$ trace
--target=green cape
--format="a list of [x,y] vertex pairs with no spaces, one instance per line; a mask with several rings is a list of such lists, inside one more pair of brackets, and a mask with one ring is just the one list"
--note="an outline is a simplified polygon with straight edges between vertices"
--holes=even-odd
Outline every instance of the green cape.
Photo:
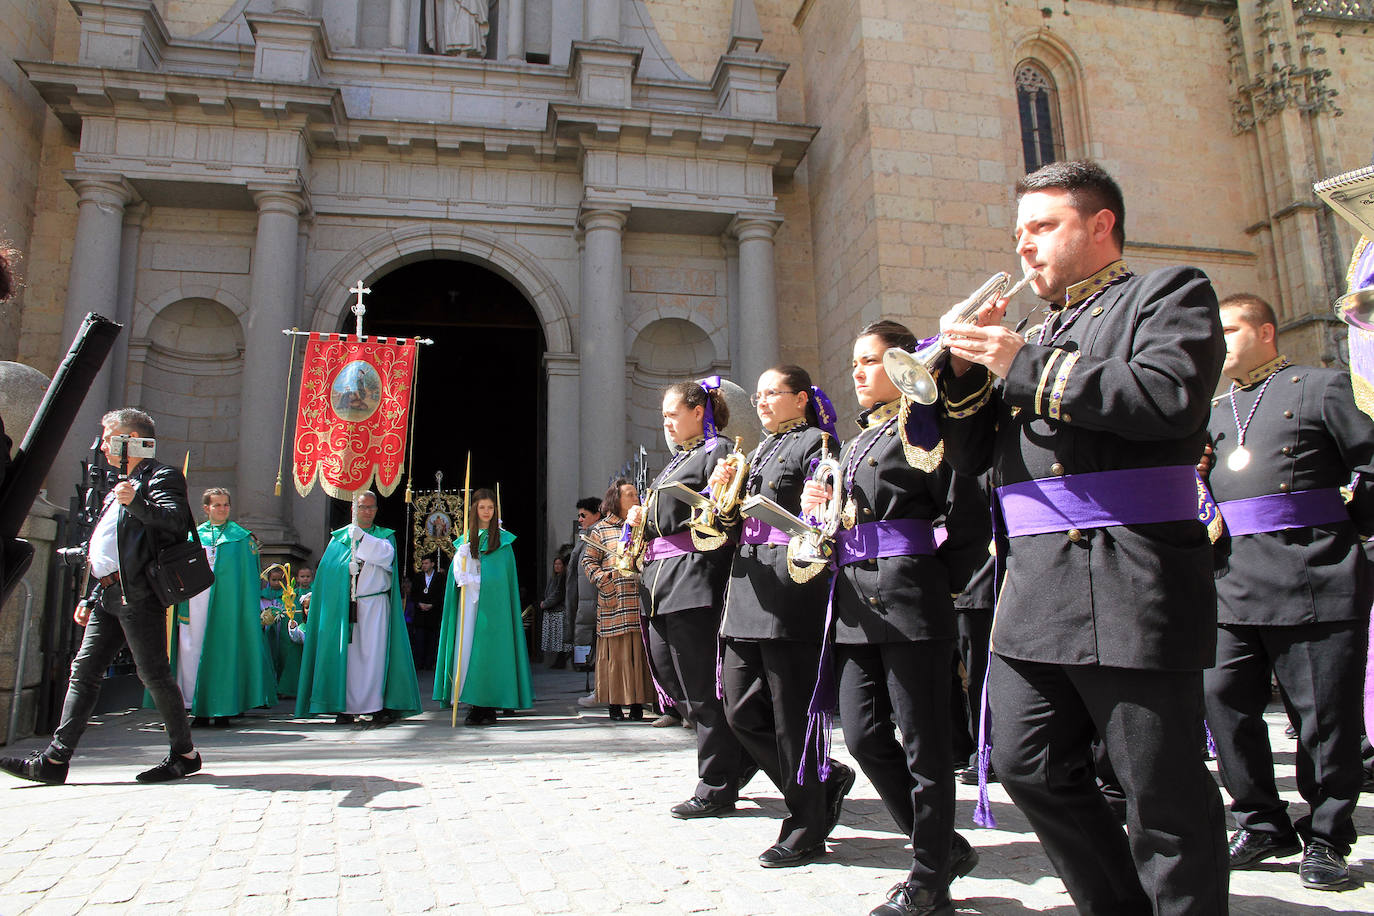
[[[303,646],[290,639],[288,618],[283,615],[266,627],[264,631],[276,675],[276,691],[279,698],[295,698],[298,683]],[[262,600],[269,602],[263,609],[271,606],[279,614],[283,606],[283,589],[264,586],[259,594]],[[299,604],[294,611],[298,625],[303,619]],[[300,596],[298,592],[296,599],[299,603]]]
[[[350,587],[348,527],[335,530],[316,571],[300,669],[295,716],[300,717],[323,713],[334,714],[346,709],[347,652],[349,643],[348,611]],[[392,564],[386,669],[383,691],[383,708],[399,716],[409,716],[421,711],[418,683],[400,597],[397,555]],[[388,540],[395,547],[394,530],[375,525],[365,533]]]
[[[195,695],[189,699],[192,716],[219,717],[238,716],[248,709],[273,706],[277,702],[275,673],[264,637],[260,619],[259,582],[257,547],[250,531],[229,520],[220,534],[214,568],[215,579],[210,588],[203,645],[196,676]],[[179,663],[179,628],[190,616],[187,602],[176,605],[171,636],[170,662],[175,677]],[[209,547],[216,535],[208,520],[197,528],[201,543]],[[145,705],[151,706],[151,698],[145,695]]]
[[[492,553],[479,552],[481,580],[467,674],[458,700],[474,705],[504,709],[529,709],[533,704],[530,669],[518,597],[519,593],[512,544],[516,536],[502,529],[500,547]],[[446,583],[446,591],[436,664],[434,698],[447,707],[452,703],[455,653],[460,605],[459,590],[450,571]],[[479,544],[485,548],[487,531],[479,532]],[[467,541],[464,536],[454,542],[456,548]]]

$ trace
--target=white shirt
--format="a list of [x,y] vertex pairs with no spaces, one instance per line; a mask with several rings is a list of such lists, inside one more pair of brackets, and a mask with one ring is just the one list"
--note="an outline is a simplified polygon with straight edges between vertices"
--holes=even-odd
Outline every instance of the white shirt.
[[88,561],[91,572],[96,578],[102,578],[116,572],[119,568],[117,533],[117,521],[121,506],[117,500],[112,500],[103,512],[88,543]]

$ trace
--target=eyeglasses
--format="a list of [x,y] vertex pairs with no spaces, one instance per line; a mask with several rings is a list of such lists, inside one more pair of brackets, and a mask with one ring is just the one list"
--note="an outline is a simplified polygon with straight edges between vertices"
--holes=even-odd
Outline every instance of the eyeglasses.
[[761,392],[757,392],[749,398],[751,405],[757,407],[760,402],[764,400],[771,400],[783,395],[795,394],[798,392],[792,391],[769,389]]

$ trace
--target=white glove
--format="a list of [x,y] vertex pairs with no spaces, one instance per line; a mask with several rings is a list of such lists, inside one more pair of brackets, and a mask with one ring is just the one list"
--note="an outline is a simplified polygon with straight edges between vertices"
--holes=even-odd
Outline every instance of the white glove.
[[363,531],[357,524],[350,524],[348,527],[348,534],[351,540],[355,543],[361,540],[363,535]]

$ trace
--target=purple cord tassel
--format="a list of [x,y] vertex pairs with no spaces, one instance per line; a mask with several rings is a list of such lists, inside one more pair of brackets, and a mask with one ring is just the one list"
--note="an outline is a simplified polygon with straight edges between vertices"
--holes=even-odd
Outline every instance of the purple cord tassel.
[[807,760],[814,754],[816,761],[815,771],[822,784],[829,779],[831,772],[831,757],[833,725],[833,714],[829,712],[809,714],[807,730],[803,745],[804,749],[802,760],[795,778],[800,786],[806,783]]
[[1204,719],[1205,746],[1208,759],[1215,759],[1217,756],[1217,749],[1208,722]]
[[723,637],[718,636],[715,657],[715,693],[717,699],[724,700],[723,681],[723,661],[724,639]]
[[796,776],[799,785],[805,785],[809,761],[814,758],[816,772],[823,783],[832,771],[830,755],[834,716],[838,706],[838,694],[835,680],[832,643],[830,636],[833,619],[833,600],[838,571],[832,564],[827,611],[816,681],[808,709],[808,723],[801,759]]
[[988,683],[991,664],[991,650],[989,650],[989,663],[985,672],[980,707],[978,746],[978,799],[973,816],[974,823],[978,826],[988,828],[997,828],[997,823],[991,809],[988,791],[988,779],[990,764],[991,747],[987,729],[989,714]]
[[662,686],[658,675],[655,671],[649,646],[649,635],[648,618],[641,613],[640,620],[640,632],[646,658],[646,662],[658,702],[661,708],[665,710],[677,706],[677,701],[666,692]]

